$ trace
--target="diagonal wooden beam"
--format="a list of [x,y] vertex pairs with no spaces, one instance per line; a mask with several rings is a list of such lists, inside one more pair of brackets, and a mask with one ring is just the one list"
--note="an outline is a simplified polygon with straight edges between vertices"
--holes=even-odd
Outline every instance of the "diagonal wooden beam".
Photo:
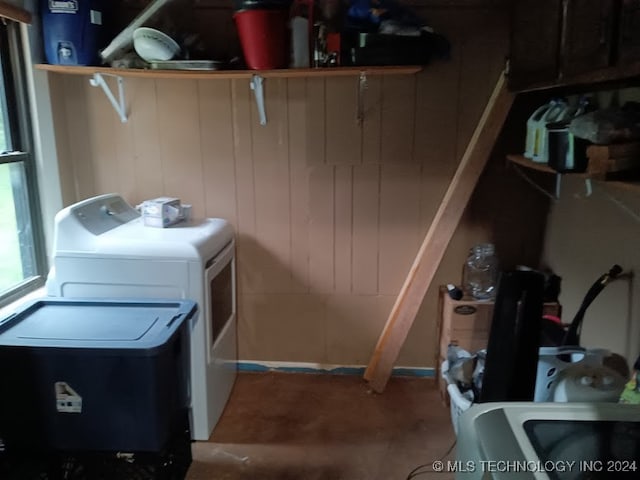
[[504,74],[501,74],[476,128],[468,144],[460,163],[420,248],[379,339],[364,376],[373,390],[379,393],[383,391],[390,376],[392,369],[425,295],[431,283],[481,174],[491,153],[493,147],[513,103],[514,95],[507,90]]

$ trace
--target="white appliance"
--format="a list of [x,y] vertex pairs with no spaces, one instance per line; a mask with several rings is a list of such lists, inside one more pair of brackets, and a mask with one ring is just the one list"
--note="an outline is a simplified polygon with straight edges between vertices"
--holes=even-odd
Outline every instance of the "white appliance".
[[510,480],[517,479],[562,480],[625,478],[638,478],[640,474],[640,405],[609,403],[566,403],[499,402],[474,405],[461,415],[458,432],[456,461],[445,464],[449,471],[455,470],[457,480],[476,479]]
[[226,220],[213,218],[182,222],[167,228],[145,227],[139,213],[116,194],[107,194],[85,200],[62,210],[56,215],[52,267],[47,280],[47,295],[60,297],[145,298],[191,299],[197,302],[201,313],[191,329],[190,391],[191,395],[191,429],[193,440],[207,440],[221,415],[235,380],[237,354],[236,337],[235,246],[232,227]]

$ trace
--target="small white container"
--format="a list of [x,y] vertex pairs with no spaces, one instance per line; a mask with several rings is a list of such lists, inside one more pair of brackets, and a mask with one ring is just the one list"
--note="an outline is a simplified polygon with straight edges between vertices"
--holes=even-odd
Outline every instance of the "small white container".
[[144,201],[142,205],[142,215],[145,226],[164,228],[176,223],[182,220],[182,211],[179,199],[170,197],[159,197],[154,199]]
[[301,16],[297,16],[291,19],[291,68],[309,68],[310,64],[309,55],[309,23],[308,19]]
[[567,103],[563,100],[556,100],[542,116],[536,126],[534,148],[532,160],[538,163],[548,163],[548,147],[547,124],[559,121],[563,118],[564,113],[568,107]]

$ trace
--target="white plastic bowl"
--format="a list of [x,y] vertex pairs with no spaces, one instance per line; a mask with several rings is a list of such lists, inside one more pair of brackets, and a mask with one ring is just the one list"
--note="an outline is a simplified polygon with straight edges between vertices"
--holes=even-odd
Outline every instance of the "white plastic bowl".
[[140,27],[135,30],[133,34],[133,43],[136,53],[143,59],[148,62],[157,61],[165,61],[173,59],[180,51],[180,47],[176,41],[161,31],[147,27]]

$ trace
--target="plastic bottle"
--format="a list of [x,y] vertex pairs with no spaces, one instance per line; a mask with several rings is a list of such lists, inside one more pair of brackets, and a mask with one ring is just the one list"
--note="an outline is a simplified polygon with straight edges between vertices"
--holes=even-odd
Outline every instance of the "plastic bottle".
[[525,148],[524,156],[529,159],[532,159],[534,154],[534,148],[536,137],[536,131],[539,122],[546,111],[551,107],[552,103],[551,102],[541,106],[537,109],[532,114],[527,121],[526,137]]
[[311,38],[310,19],[314,13],[310,10],[311,4],[305,0],[294,0],[291,5],[290,18],[291,42],[290,40],[291,56],[290,68],[308,68],[310,65],[311,52],[310,43]]
[[463,284],[465,293],[478,300],[489,300],[495,297],[497,284],[498,268],[498,261],[495,252],[495,248],[493,244],[489,243],[483,243],[472,247],[463,269]]
[[550,132],[553,131],[557,132],[558,126],[568,124],[571,118],[575,115],[577,108],[576,106],[571,106],[566,100],[559,100],[557,103],[558,110],[554,117],[547,120],[546,124],[543,126],[544,130],[544,135],[541,140],[541,150],[540,154],[534,161],[547,164],[549,163],[549,158]]
[[554,100],[548,110],[543,115],[536,127],[535,134],[534,150],[532,160],[538,163],[547,163],[547,155],[548,149],[546,124],[554,122],[567,110],[567,103],[563,100]]

